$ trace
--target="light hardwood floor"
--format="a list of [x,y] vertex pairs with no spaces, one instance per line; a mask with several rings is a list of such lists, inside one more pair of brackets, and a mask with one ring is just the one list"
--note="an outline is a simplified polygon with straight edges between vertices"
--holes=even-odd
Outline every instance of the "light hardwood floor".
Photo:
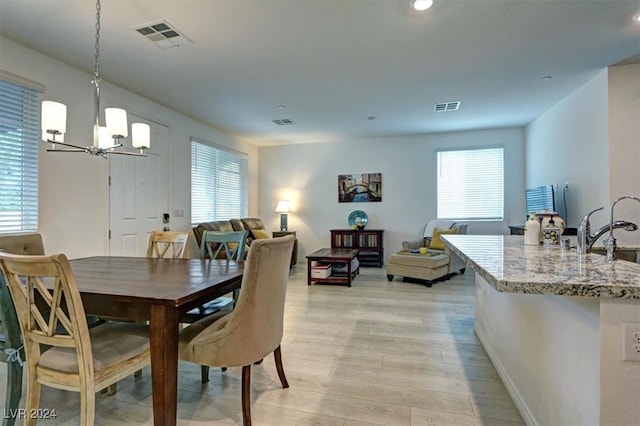
[[[252,417],[254,425],[325,425],[329,426],[404,425],[523,425],[522,420],[487,356],[473,332],[474,300],[473,270],[427,289],[424,285],[402,282],[397,278],[389,284],[383,268],[363,268],[351,288],[329,285],[306,286],[306,266],[298,265],[292,269],[286,302],[284,339],[282,345],[283,363],[291,388],[281,389],[272,356],[267,357],[262,364],[253,368],[252,383]],[[224,372],[211,368],[211,383],[200,385],[200,366],[181,362],[179,378],[178,425],[225,425],[242,423],[240,396],[240,368],[231,368]],[[120,382],[116,396],[96,395],[96,425],[152,425],[150,373],[147,367],[140,378],[131,377]],[[56,409],[57,419],[38,421],[43,425],[79,425],[77,394],[43,387],[42,408]],[[5,364],[0,364],[0,404],[4,403]]]

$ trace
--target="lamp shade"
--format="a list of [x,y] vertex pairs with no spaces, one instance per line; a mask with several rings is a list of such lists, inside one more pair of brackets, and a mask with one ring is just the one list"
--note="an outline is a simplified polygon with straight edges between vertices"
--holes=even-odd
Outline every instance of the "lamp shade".
[[106,148],[110,147],[114,145],[113,140],[109,134],[109,133],[106,127],[102,126],[101,125],[98,129],[98,147],[101,148]]
[[41,126],[43,131],[43,139],[45,139],[44,134],[53,134],[58,133],[62,134],[66,133],[66,116],[67,106],[61,103],[52,101],[42,101]]
[[106,125],[108,132],[110,136],[116,136],[124,138],[128,136],[127,115],[125,109],[115,108],[105,108],[105,117]]
[[137,149],[148,148],[150,147],[150,126],[144,123],[132,123],[132,146]]
[[290,207],[291,205],[290,201],[288,200],[280,200],[277,205],[275,211],[275,212],[282,213],[287,213],[291,211]]

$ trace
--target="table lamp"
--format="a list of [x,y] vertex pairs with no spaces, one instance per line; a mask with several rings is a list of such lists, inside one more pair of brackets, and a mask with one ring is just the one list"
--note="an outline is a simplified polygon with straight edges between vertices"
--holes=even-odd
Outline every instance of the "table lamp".
[[281,218],[280,229],[282,231],[287,231],[288,226],[287,222],[288,218],[286,214],[290,212],[290,204],[291,204],[289,200],[280,200],[276,207],[275,212],[281,213],[280,218]]

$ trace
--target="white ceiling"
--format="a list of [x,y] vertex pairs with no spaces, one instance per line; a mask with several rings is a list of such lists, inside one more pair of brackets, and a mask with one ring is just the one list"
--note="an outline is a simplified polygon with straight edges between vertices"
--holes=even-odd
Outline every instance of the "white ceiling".
[[[640,12],[640,0],[439,0],[427,13],[411,11],[408,0],[102,0],[101,69],[103,78],[257,145],[285,144],[525,125],[609,65],[640,56],[640,25],[631,18]],[[91,0],[0,0],[0,34],[92,73],[94,52],[95,1]],[[164,19],[192,40],[194,44],[163,50],[133,31],[133,27]],[[462,101],[459,111],[440,113],[433,112],[436,101]],[[271,120],[294,119],[296,125],[277,127]]]

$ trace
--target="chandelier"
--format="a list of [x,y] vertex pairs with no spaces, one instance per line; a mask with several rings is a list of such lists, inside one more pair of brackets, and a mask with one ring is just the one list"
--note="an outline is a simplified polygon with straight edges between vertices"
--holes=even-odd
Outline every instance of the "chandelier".
[[[100,17],[101,7],[100,0],[96,0],[96,9],[94,75],[91,81],[94,87],[94,109],[93,132],[93,145],[83,146],[70,143],[64,141],[64,134],[66,130],[66,105],[58,102],[48,101],[42,102],[42,139],[49,144],[47,152],[81,152],[106,158],[107,154],[114,154],[138,156],[147,156],[145,152],[150,146],[150,126],[143,123],[133,123],[131,127],[132,139],[132,146],[139,151],[126,150],[123,146],[123,141],[128,135],[127,114],[124,109],[116,108],[105,108],[105,126],[101,126],[99,118],[100,112],[100,83],[102,79],[99,72],[100,48],[99,44],[100,34]],[[57,148],[56,145],[61,145],[68,148]]]

